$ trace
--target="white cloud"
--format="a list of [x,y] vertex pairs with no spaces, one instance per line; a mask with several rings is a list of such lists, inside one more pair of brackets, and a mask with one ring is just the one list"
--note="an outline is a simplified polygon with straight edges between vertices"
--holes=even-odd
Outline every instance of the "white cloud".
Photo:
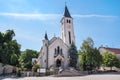
[[59,15],[61,14],[40,14],[36,13],[30,14],[16,13],[0,13],[0,16],[7,16],[15,18],[29,19],[34,19],[45,20],[56,19],[61,16]]
[[[6,16],[15,18],[24,19],[31,20],[29,19],[38,20],[55,20],[59,18],[60,17],[62,17],[62,14],[47,14],[33,13],[0,13],[0,16]],[[73,17],[82,18],[95,18],[93,17],[100,18],[115,18],[118,16],[104,15],[91,14],[85,15],[76,14],[72,15]]]
[[84,15],[79,15],[75,14],[77,15],[73,15],[74,17],[83,18],[94,18],[92,17],[101,18],[116,18],[117,16],[105,15],[92,14]]

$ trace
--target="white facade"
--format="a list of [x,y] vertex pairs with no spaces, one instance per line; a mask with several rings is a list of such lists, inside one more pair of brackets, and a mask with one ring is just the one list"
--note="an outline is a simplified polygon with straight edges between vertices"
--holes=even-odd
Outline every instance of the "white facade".
[[[62,67],[67,67],[67,64],[69,64],[67,63],[67,58],[68,58],[68,46],[63,42],[62,39],[60,39],[59,37],[58,38],[56,38],[56,40],[49,46],[49,50],[48,53],[52,53],[48,55],[49,58],[48,58],[48,65],[49,65],[48,67],[52,66],[52,65],[55,65],[56,66],[56,61],[57,59],[61,59],[62,62],[61,62],[61,65]],[[58,48],[59,48],[59,51],[58,51]],[[56,51],[55,51],[56,48]],[[55,52],[56,52],[56,53]],[[57,55],[58,54],[58,55]]]
[[73,25],[73,21],[72,17],[71,17],[69,12],[67,8],[67,6],[65,6],[65,10],[63,18],[61,20],[61,27],[62,39],[59,37],[53,37],[50,41],[48,38],[46,33],[45,35],[45,39],[43,41],[43,45],[40,51],[40,53],[38,59],[38,64],[40,64],[42,68],[46,68],[57,67],[61,67],[65,68],[67,67],[69,62],[68,59],[68,50],[72,42],[75,43],[75,39]]

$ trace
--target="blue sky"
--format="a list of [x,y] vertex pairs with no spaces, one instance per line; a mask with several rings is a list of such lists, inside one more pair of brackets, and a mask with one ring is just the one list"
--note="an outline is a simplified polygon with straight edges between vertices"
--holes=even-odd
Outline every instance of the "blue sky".
[[49,33],[48,34],[49,39],[50,39],[55,35],[59,37],[61,37],[61,28],[60,21],[63,15],[65,5],[65,1],[66,3],[68,8],[74,20],[74,29],[76,40],[76,45],[79,50],[83,40],[84,40],[88,37],[91,37],[94,41],[96,47],[98,47],[101,45],[105,46],[107,45],[110,47],[120,48],[120,0],[0,0],[0,31],[4,32],[8,29],[12,29],[14,30],[16,34],[15,38],[21,45],[21,50],[29,49],[33,49],[39,51],[42,45],[42,41],[44,37],[45,32]]

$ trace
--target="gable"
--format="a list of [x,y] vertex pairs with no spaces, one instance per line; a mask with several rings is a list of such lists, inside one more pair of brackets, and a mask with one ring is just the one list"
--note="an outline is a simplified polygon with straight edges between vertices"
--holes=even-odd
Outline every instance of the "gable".
[[57,38],[58,37],[54,37],[49,41],[49,45],[51,45]]
[[68,47],[63,41],[63,40],[58,37],[59,38],[57,38],[52,41],[53,42],[49,44],[49,47],[60,46],[61,46],[66,49],[68,49]]

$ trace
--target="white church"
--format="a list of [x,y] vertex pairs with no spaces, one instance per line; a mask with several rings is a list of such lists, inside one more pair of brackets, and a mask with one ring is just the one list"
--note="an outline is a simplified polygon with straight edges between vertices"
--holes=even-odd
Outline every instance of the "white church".
[[68,60],[68,50],[71,44],[73,43],[75,44],[74,28],[73,25],[73,19],[70,14],[68,9],[66,5],[65,7],[64,14],[60,22],[61,24],[61,32],[62,38],[58,37],[54,37],[50,40],[48,39],[47,34],[46,32],[45,35],[45,36],[43,40],[43,46],[41,48],[40,53],[38,58],[38,62],[37,63],[41,65],[42,68],[48,68],[46,69],[53,67],[58,67],[67,68],[68,66],[69,61]]

